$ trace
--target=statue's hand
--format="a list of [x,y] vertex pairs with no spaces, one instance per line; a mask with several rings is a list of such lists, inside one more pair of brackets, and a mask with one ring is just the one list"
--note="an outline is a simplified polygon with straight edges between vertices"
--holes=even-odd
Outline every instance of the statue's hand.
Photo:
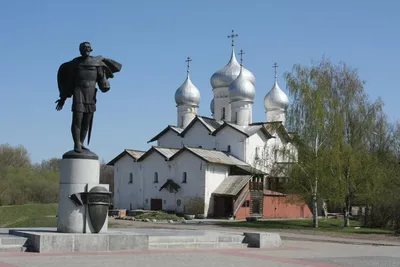
[[62,109],[65,102],[65,99],[60,98],[60,99],[55,102],[56,104],[57,102],[56,110],[59,111]]

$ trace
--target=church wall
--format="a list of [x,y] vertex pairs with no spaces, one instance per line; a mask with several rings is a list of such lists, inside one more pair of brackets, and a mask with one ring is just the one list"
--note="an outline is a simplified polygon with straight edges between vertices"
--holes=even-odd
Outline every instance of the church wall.
[[[123,209],[138,208],[138,203],[141,197],[141,186],[142,180],[141,180],[139,164],[133,160],[134,159],[127,155],[126,155],[116,162],[114,166],[114,207],[117,209]],[[130,183],[130,173],[132,173],[132,183]]]
[[230,146],[230,153],[234,156],[241,160],[245,160],[244,147],[244,143],[247,137],[237,131],[229,127],[225,127],[220,131],[216,134],[215,139],[216,149],[222,151],[227,151],[228,146]]
[[[154,152],[149,155],[141,162],[142,166],[143,180],[144,182],[143,186],[144,194],[144,204],[143,202],[144,209],[151,210],[151,199],[162,199],[163,201],[162,205],[165,206],[164,200],[165,200],[167,192],[166,190],[159,191],[160,187],[164,184],[171,175],[167,162],[164,157],[157,153],[158,152]],[[155,173],[157,173],[158,179],[158,183],[154,183]]]
[[182,139],[177,133],[172,130],[170,130],[168,131],[158,139],[157,144],[159,146],[173,148],[181,148],[182,146]]
[[197,121],[186,133],[183,138],[183,142],[186,146],[193,147],[200,147],[207,149],[214,149],[215,145],[214,136],[210,135],[209,132],[201,122]]
[[213,215],[214,207],[214,201],[213,196],[212,194],[227,176],[228,176],[229,166],[225,165],[215,164],[211,164],[209,163],[207,167],[206,178],[205,182],[206,186],[205,195],[205,215],[209,216]]
[[[181,187],[178,192],[173,194],[169,193],[169,197],[170,201],[168,204],[168,208],[172,210],[176,210],[178,212],[185,212],[185,205],[188,209],[190,205],[194,205],[194,202],[199,201],[204,202],[205,196],[205,179],[207,166],[206,162],[202,160],[188,151],[184,151],[173,160],[174,177],[172,179]],[[184,172],[186,172],[187,183],[182,183]],[[180,200],[181,204],[177,205],[177,200]],[[162,190],[166,192],[168,190]]]
[[269,139],[260,131],[253,135],[249,137],[246,141],[246,155],[245,162],[252,165],[257,165],[258,168],[262,170],[267,171],[266,163],[274,159],[272,159],[271,153],[267,151],[269,148],[269,144],[272,144],[275,140],[270,143],[271,139]]
[[296,162],[297,160],[297,150],[295,146],[291,143],[285,141],[284,137],[283,137],[278,131],[274,133],[275,138],[276,137],[274,141],[270,140],[268,144],[271,148],[272,149],[274,149],[273,153],[274,155],[273,159],[277,162]]
[[[218,120],[230,121],[231,117],[231,106],[229,102],[228,91],[228,87],[221,87],[219,88],[215,88],[214,91],[214,118]],[[223,112],[226,112],[225,113],[225,118],[223,118]],[[224,111],[223,110],[224,107]]]

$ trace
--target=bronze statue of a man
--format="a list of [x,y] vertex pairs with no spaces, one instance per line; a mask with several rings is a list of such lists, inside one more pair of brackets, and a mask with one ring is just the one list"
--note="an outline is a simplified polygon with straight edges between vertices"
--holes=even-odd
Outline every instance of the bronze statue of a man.
[[82,42],[79,47],[81,56],[74,59],[61,65],[58,71],[57,78],[59,90],[59,100],[56,101],[57,104],[56,109],[58,111],[62,109],[66,99],[72,96],[72,111],[73,115],[71,129],[72,136],[74,143],[74,152],[81,153],[88,149],[83,146],[86,136],[89,131],[88,140],[89,145],[94,113],[96,110],[96,96],[97,92],[96,83],[102,92],[106,92],[110,89],[110,85],[108,79],[114,77],[113,73],[121,71],[122,65],[113,60],[100,56],[94,57],[89,55],[93,50],[89,42]]

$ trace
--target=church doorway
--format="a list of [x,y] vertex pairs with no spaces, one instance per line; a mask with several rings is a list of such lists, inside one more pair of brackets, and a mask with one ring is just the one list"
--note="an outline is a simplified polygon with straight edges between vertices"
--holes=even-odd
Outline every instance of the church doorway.
[[150,209],[153,210],[162,210],[162,199],[151,199],[151,204],[150,202],[151,206]]
[[214,195],[214,217],[217,218],[225,218],[229,217],[233,215],[233,198],[229,196],[219,195]]

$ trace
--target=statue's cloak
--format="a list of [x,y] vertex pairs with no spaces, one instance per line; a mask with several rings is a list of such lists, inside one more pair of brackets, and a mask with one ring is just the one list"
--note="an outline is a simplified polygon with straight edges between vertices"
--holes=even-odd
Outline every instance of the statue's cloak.
[[[78,57],[70,61],[63,63],[59,68],[57,75],[57,79],[59,91],[60,95],[59,96],[64,99],[72,97],[74,90],[74,83],[75,79],[74,77],[76,72],[76,68],[80,63],[82,57]],[[95,57],[91,57],[84,62],[86,66],[90,65],[91,66],[101,67],[103,69],[106,79],[113,78],[115,73],[120,71],[123,65],[111,59],[100,56]]]

